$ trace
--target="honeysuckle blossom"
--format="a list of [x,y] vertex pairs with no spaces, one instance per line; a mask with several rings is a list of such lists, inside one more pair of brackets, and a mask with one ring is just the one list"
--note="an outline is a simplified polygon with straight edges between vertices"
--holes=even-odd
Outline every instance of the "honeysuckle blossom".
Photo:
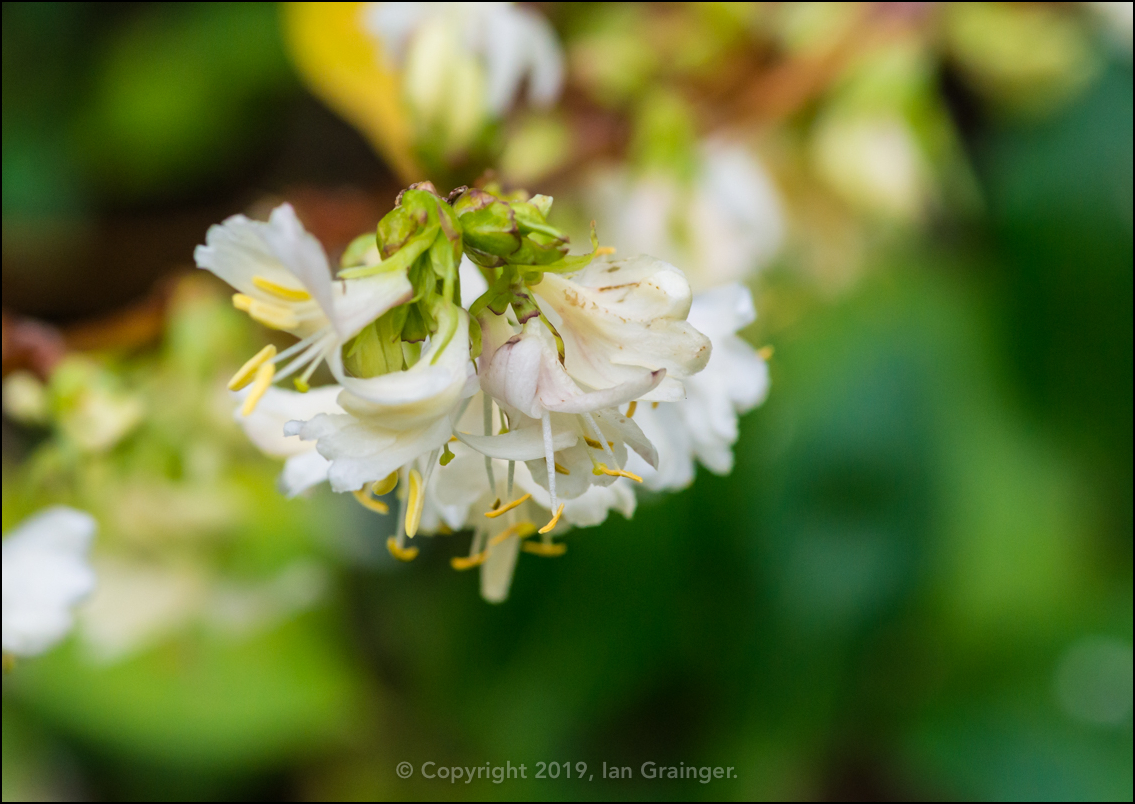
[[[240,423],[264,451],[287,459],[281,486],[292,495],[326,478],[335,492],[349,492],[373,512],[390,513],[382,496],[395,491],[399,510],[388,548],[395,557],[411,561],[420,551],[406,542],[420,534],[473,530],[468,554],[451,559],[455,570],[480,568],[482,596],[494,602],[506,599],[520,552],[557,557],[567,548],[556,536],[604,521],[612,509],[631,517],[636,502],[632,486],[646,477],[656,489],[682,485],[692,476],[693,455],[717,471],[728,470],[738,413],[759,401],[764,385],[754,377],[764,363],[733,333],[752,319],[751,299],[736,285],[700,297],[692,308],[690,284],[678,268],[647,255],[609,262],[593,231],[591,252],[570,256],[567,235],[547,222],[552,198],[503,193],[498,187],[460,188],[445,199],[426,181],[405,190],[376,230],[349,245],[338,281],[332,282],[324,253],[283,206],[266,225],[236,218],[211,231],[198,263],[221,273],[241,291],[236,303],[259,320],[300,336],[301,363],[325,360],[338,384],[302,394],[271,389],[273,354],[259,355],[237,373],[232,386],[258,380],[245,394]],[[659,426],[668,416],[682,423],[670,431]]]
[[234,417],[252,442],[266,455],[286,459],[279,481],[280,489],[289,497],[293,497],[322,482],[327,480],[330,462],[317,452],[315,443],[284,434],[284,425],[291,420],[309,420],[322,413],[339,414],[344,413],[336,400],[342,390],[340,386],[334,385],[313,389],[306,393],[273,388],[267,390],[253,412],[242,416],[241,409],[248,390],[236,393],[242,400],[234,412]]
[[687,398],[683,401],[641,407],[635,420],[658,450],[658,463],[655,468],[642,460],[631,457],[629,468],[642,476],[647,487],[658,490],[684,488],[694,480],[694,458],[717,474],[729,474],[733,465],[732,446],[738,438],[738,417],[762,403],[768,394],[768,369],[764,356],[735,333],[754,321],[756,316],[751,294],[747,287],[733,283],[713,289],[694,297],[688,321],[709,337],[713,344],[712,354],[704,370],[686,381]]
[[2,641],[4,654],[29,656],[42,653],[63,638],[73,627],[72,608],[95,588],[95,575],[88,562],[87,554],[97,528],[95,521],[88,513],[64,506],[55,506],[39,512],[19,525],[3,542],[3,615]]
[[[194,257],[199,267],[209,270],[238,290],[232,299],[235,306],[268,328],[287,331],[301,340],[279,354],[271,344],[252,357],[229,382],[231,391],[253,384],[241,411],[250,413],[271,384],[304,368],[295,385],[303,391],[316,367],[330,356],[337,355],[342,345],[380,315],[409,299],[413,292],[405,271],[388,271],[349,281],[333,281],[326,254],[317,240],[305,230],[288,203],[275,208],[267,222],[255,221],[237,214],[208,230],[205,245],[196,247]],[[274,364],[289,361],[278,373]]]

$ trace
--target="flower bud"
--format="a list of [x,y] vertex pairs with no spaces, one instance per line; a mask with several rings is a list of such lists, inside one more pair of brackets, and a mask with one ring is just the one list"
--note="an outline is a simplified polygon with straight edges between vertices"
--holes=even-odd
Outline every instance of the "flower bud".
[[487,267],[499,267],[506,264],[525,265],[546,265],[560,261],[568,250],[568,237],[560,230],[547,224],[545,215],[552,202],[548,196],[539,196],[532,201],[519,199],[507,200],[485,190],[471,189],[464,192],[454,203],[454,210],[460,220],[465,238],[466,252],[475,263]]

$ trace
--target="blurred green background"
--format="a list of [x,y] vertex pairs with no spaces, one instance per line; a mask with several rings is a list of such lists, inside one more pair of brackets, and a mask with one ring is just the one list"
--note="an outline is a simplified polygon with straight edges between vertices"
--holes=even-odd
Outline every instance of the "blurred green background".
[[[39,372],[52,402],[49,421],[3,420],[3,529],[45,504],[65,501],[99,518],[100,583],[121,580],[121,595],[82,616],[78,634],[43,658],[19,661],[3,680],[3,799],[938,799],[1132,799],[1132,73],[1130,49],[1087,26],[1094,66],[1060,102],[1025,111],[982,92],[959,59],[934,48],[925,89],[958,139],[970,201],[948,204],[914,225],[868,222],[855,278],[831,287],[806,266],[807,244],[787,247],[753,282],[760,319],[745,335],[775,348],[769,402],[743,419],[732,476],[700,475],[689,490],[642,500],[634,518],[574,532],[562,560],[523,559],[506,605],[482,603],[475,578],[449,569],[465,539],[438,536],[410,566],[388,557],[381,522],[328,490],[287,502],[273,488],[278,465],[256,453],[233,422],[222,382],[261,337],[210,282],[190,275],[192,249],[223,216],[288,198],[325,242],[344,243],[388,211],[401,182],[363,138],[307,91],[292,67],[274,5],[3,4],[3,228],[4,369]],[[446,765],[527,764],[529,779],[464,785],[395,776],[397,762]],[[551,3],[542,9],[569,43],[599,25],[634,27],[627,8]],[[644,780],[636,770],[644,762],[735,767],[739,778],[712,782]],[[770,125],[792,136],[811,127],[839,100],[834,89]],[[586,762],[595,780],[532,778],[536,761]],[[602,763],[636,768],[630,780],[598,779]],[[572,196],[563,175],[531,190]],[[68,354],[40,370],[44,350]]]

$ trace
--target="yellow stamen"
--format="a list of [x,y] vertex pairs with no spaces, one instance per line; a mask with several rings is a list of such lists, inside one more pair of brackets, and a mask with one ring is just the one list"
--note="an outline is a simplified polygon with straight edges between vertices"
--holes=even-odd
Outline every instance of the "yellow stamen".
[[612,246],[600,246],[595,251],[595,256],[602,256],[614,254],[616,253],[616,248]]
[[252,413],[259,401],[270,387],[275,373],[275,366],[271,363],[263,363],[257,368],[254,382],[248,395],[245,399],[241,411],[241,416],[247,416]]
[[625,477],[639,483],[643,482],[641,477],[630,472],[620,469],[611,469],[604,464],[600,463],[593,468],[593,474],[598,475],[604,475],[620,477]]
[[393,490],[397,484],[398,480],[398,473],[396,471],[390,473],[387,477],[382,480],[376,481],[372,484],[371,493],[378,497],[386,494]]
[[485,517],[495,518],[519,506],[531,497],[531,493],[526,493],[525,495],[501,507],[494,507],[494,509],[485,513]]
[[559,520],[564,509],[564,503],[561,502],[553,517],[544,527],[540,528],[538,532],[542,534],[548,533],[555,527]]
[[554,468],[555,472],[561,474],[566,475],[570,475],[570,471],[557,462],[554,462]]
[[352,492],[358,502],[366,508],[380,514],[389,514],[389,505],[373,498],[368,494],[365,487]]
[[387,541],[387,546],[390,553],[396,558],[402,561],[408,562],[416,558],[419,553],[419,549],[415,547],[406,548],[399,545],[395,537],[389,537]]
[[453,443],[459,441],[459,440],[456,435],[452,436],[451,437],[448,443]]
[[763,360],[767,361],[774,355],[774,347],[771,345],[767,345],[757,350],[757,355]]
[[657,409],[659,405],[659,402],[655,401],[656,402],[652,402],[652,409]]
[[257,275],[252,277],[252,282],[254,286],[262,290],[283,300],[290,301],[306,301],[312,298],[310,294],[302,289],[291,288],[277,283],[262,276]]
[[488,556],[488,551],[486,550],[468,557],[453,557],[450,562],[453,569],[461,571],[470,569],[484,563]]
[[257,322],[269,328],[280,330],[287,330],[294,329],[299,323],[299,318],[293,311],[283,306],[264,302],[239,293],[233,295],[232,300],[235,308],[246,313]]
[[544,557],[558,557],[563,555],[566,551],[566,545],[561,543],[525,542],[521,546],[524,551]]
[[293,381],[294,386],[298,392],[303,393],[307,393],[310,389],[310,385],[302,378],[294,378]]
[[536,524],[526,521],[509,527],[493,538],[489,543],[490,547],[498,545],[514,535],[521,539],[527,538],[537,532]]
[[437,533],[440,535],[451,535],[455,532],[449,526],[444,523],[438,525]]
[[415,536],[420,523],[421,516],[424,505],[424,492],[421,474],[415,469],[410,469],[409,474],[409,493],[405,523],[406,536],[411,537]]
[[629,402],[627,411],[625,415],[627,419],[633,418],[636,411],[637,405],[637,400]]
[[264,363],[274,358],[277,352],[275,345],[269,344],[251,358],[233,375],[228,384],[229,390],[236,391],[242,389],[252,381],[258,368]]
[[500,507],[501,503],[501,498],[497,497],[491,507],[491,511],[495,511]]
[[[592,447],[594,449],[603,449],[603,446],[601,442],[595,439],[585,436],[584,435],[584,439],[588,446]],[[613,441],[607,441],[608,445],[613,447]]]

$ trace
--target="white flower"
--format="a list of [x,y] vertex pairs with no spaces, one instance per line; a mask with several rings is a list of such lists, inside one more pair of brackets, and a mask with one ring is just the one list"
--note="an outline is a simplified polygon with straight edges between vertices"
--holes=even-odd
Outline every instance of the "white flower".
[[658,450],[657,469],[632,457],[628,468],[642,476],[647,487],[655,489],[681,489],[693,482],[695,458],[716,474],[729,474],[733,465],[732,446],[738,438],[738,416],[761,404],[768,394],[768,367],[762,356],[735,333],[755,320],[755,311],[749,289],[737,284],[729,284],[698,295],[692,303],[689,320],[713,341],[713,350],[708,364],[704,370],[686,381],[687,398],[681,402],[639,407],[635,420]]
[[602,209],[603,237],[623,254],[650,254],[682,268],[695,292],[728,282],[740,281],[767,263],[778,251],[784,238],[784,216],[778,192],[760,162],[744,146],[720,141],[709,141],[700,148],[698,172],[691,187],[685,187],[675,178],[656,171],[635,179],[625,172],[606,170],[594,181],[593,202]]
[[[327,479],[330,462],[317,452],[315,443],[302,440],[298,437],[285,435],[284,428],[287,421],[311,419],[321,413],[343,413],[336,400],[342,389],[336,385],[317,388],[305,393],[274,388],[268,389],[254,411],[247,415],[241,415],[241,405],[234,412],[234,417],[249,438],[261,451],[270,456],[286,459],[279,481],[281,489],[290,498]],[[243,402],[247,392],[237,392]]]
[[615,262],[595,261],[569,278],[551,273],[544,274],[543,281],[531,288],[565,343],[565,368],[574,380],[595,390],[608,389],[640,380],[643,369],[667,371],[660,383],[642,396],[647,401],[675,401],[685,397],[682,381],[702,369],[710,357],[710,341],[685,320],[691,305],[690,285],[681,271],[666,263],[645,255]]
[[623,469],[627,459],[626,443],[641,451],[647,461],[657,460],[652,449],[637,427],[620,416],[615,406],[643,397],[663,381],[665,369],[652,370],[631,366],[624,373],[626,381],[599,391],[583,391],[560,363],[549,328],[535,314],[524,324],[522,332],[515,334],[504,317],[487,312],[481,316],[482,344],[479,373],[482,391],[501,406],[508,419],[509,432],[492,436],[487,425],[483,437],[457,431],[457,438],[489,458],[528,462],[528,468],[537,484],[548,492],[553,519],[541,532],[553,530],[563,511],[559,501],[581,496],[593,485],[611,485],[616,477],[629,476]]
[[44,510],[24,521],[3,543],[3,652],[28,656],[41,653],[62,639],[73,626],[72,608],[94,589],[95,575],[87,560],[89,547],[97,529],[96,521],[88,514],[62,505]]
[[318,453],[331,462],[327,474],[334,492],[354,492],[362,504],[381,510],[386,506],[371,499],[366,489],[369,483],[377,494],[389,492],[400,479],[405,486],[406,516],[400,516],[396,555],[403,549],[402,538],[415,536],[425,504],[425,492],[442,446],[449,441],[460,401],[476,391],[469,354],[468,315],[463,309],[451,306],[440,309],[439,328],[416,363],[408,369],[365,379],[344,376],[338,353],[329,359],[343,386],[337,401],[345,413],[322,413],[306,421],[290,421],[285,427],[285,434],[316,442]]
[[[238,371],[228,386],[234,391],[253,383],[243,411],[249,414],[271,383],[307,366],[297,385],[306,389],[306,382],[321,361],[337,354],[344,343],[385,312],[409,299],[413,291],[404,271],[390,271],[358,279],[333,281],[327,257],[318,241],[305,231],[290,205],[284,204],[274,209],[268,222],[254,221],[238,214],[207,230],[206,245],[196,247],[194,256],[198,266],[211,271],[239,291],[233,298],[234,305],[267,327],[289,332],[301,340],[278,355],[273,345],[264,348]],[[277,374],[273,364],[296,356]]]
[[528,9],[506,2],[464,3],[425,2],[369,3],[365,15],[365,25],[382,43],[383,49],[393,63],[410,67],[420,61],[445,59],[447,50],[434,44],[440,41],[448,48],[473,57],[482,65],[485,73],[485,105],[492,117],[500,117],[509,109],[523,81],[528,81],[528,102],[545,108],[557,100],[563,81],[563,57],[553,30],[543,17]]

